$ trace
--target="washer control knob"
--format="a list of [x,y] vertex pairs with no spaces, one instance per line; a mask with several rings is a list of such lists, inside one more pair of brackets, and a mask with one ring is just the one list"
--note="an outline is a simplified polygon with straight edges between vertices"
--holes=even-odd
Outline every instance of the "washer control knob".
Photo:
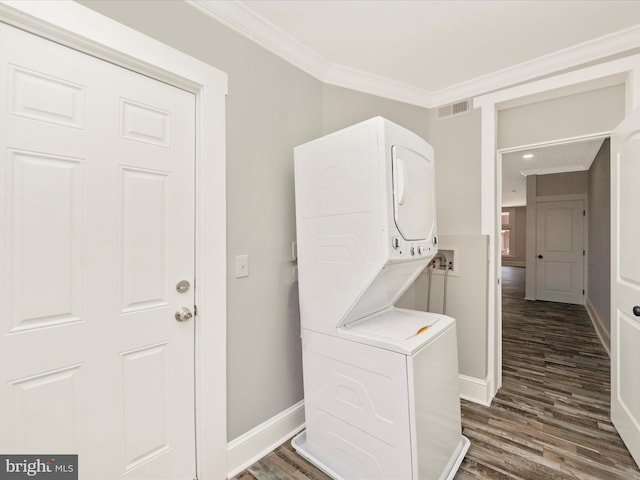
[[410,249],[410,253],[412,257],[413,256],[416,254],[416,249],[413,245]]
[[417,248],[417,251],[419,255],[422,255],[424,252],[424,247],[421,245],[420,244]]
[[399,248],[400,244],[400,241],[398,237],[393,237],[391,241],[391,242],[393,249],[395,249]]

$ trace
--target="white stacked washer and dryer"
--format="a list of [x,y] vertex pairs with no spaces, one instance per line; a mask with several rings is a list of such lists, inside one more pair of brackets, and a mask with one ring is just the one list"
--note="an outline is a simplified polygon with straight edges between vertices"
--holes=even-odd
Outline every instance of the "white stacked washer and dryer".
[[394,304],[437,253],[434,177],[434,153],[431,146],[415,134],[383,118],[378,116],[295,148],[295,188],[306,429],[292,441],[297,452],[336,479],[415,479],[432,480],[453,478],[470,444],[461,431],[456,331],[454,318],[443,315],[396,308]]

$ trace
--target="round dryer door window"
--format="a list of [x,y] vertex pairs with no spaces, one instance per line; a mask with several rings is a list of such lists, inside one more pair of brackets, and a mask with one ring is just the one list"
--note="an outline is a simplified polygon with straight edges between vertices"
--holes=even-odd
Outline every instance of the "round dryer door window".
[[412,150],[395,144],[392,148],[392,158],[394,217],[397,228],[404,239],[413,241],[429,239],[435,234],[435,197],[433,161]]

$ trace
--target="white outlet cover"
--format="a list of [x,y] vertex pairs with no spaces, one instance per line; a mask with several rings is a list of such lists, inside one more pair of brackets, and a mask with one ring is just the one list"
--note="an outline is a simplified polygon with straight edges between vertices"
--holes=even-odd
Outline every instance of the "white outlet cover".
[[235,258],[235,277],[238,278],[249,277],[249,255],[237,255]]

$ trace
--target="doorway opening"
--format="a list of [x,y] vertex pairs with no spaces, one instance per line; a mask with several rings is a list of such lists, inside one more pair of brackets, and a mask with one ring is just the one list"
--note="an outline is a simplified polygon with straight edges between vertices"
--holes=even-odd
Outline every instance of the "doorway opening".
[[[502,302],[508,302],[507,297],[515,293],[511,289],[513,282],[524,282],[524,299],[571,303],[585,306],[603,346],[609,352],[609,330],[605,324],[610,305],[610,289],[608,273],[610,268],[610,159],[609,134],[597,134],[577,138],[500,150],[497,155],[498,209],[496,238],[500,245],[501,255],[497,256],[504,290],[501,295]],[[502,333],[503,306],[498,304],[500,337]]]

